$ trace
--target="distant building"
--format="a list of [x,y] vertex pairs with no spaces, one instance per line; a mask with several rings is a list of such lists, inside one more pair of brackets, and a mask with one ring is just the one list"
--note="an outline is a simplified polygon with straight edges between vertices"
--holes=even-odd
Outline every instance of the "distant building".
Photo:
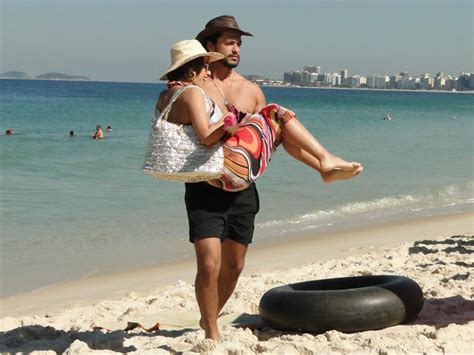
[[367,77],[367,79],[366,84],[368,88],[372,88],[383,89],[387,88],[387,82],[389,81],[389,77],[387,76],[373,75],[375,76]]
[[310,74],[310,78],[309,79],[310,83],[315,83],[319,80],[318,79],[319,74],[315,72],[311,72]]
[[340,73],[342,74],[340,74],[341,80],[341,85],[346,85],[346,80],[348,77],[348,70],[346,69],[342,69]]
[[471,74],[469,73],[462,73],[458,78],[457,85],[457,89],[461,91],[464,90],[469,89],[470,87],[470,80]]
[[445,88],[446,82],[446,78],[442,76],[437,76],[434,80],[434,89],[439,90],[443,90]]
[[409,73],[407,71],[403,71],[399,73],[401,74],[399,75],[403,78],[401,79],[408,79],[409,77]]
[[410,76],[408,77],[402,77],[400,81],[400,89],[405,90],[414,90],[418,88],[419,86],[419,84],[420,78],[415,78]]
[[287,82],[291,83],[292,81],[293,76],[293,72],[285,72],[283,78],[284,81]]
[[[456,79],[449,76],[446,79],[444,90],[448,90],[451,91],[456,89],[457,81]],[[471,76],[472,78],[472,75]]]
[[367,77],[367,87],[370,88],[375,88],[375,76],[371,76]]
[[321,71],[321,66],[317,65],[315,66],[308,66],[304,67],[304,71],[308,71],[310,73],[315,73],[319,74]]
[[318,74],[318,80],[321,84],[323,86],[331,86],[332,84],[332,75],[333,74],[329,73]]
[[382,89],[386,89],[387,88],[387,84],[389,80],[389,77],[386,75],[382,76],[380,76],[376,81],[376,88]]
[[430,74],[427,73],[420,76],[419,85],[420,89],[425,90],[429,90],[433,88],[434,84],[434,78],[432,78]]
[[298,83],[302,82],[302,72],[298,71],[295,71],[293,74],[293,81],[294,83]]
[[390,79],[388,84],[387,87],[391,89],[400,89],[400,84],[401,76],[397,75],[394,75],[390,76]]
[[302,71],[292,71],[290,72],[285,72],[284,75],[284,82],[295,84],[308,83],[309,83],[309,73],[305,71],[301,72]]
[[325,86],[340,86],[341,84],[341,77],[339,73],[323,73],[325,74],[320,74],[321,80],[321,84]]
[[349,77],[345,79],[345,85],[346,85],[351,88],[356,88],[360,87],[361,83],[361,77],[358,75],[354,75]]

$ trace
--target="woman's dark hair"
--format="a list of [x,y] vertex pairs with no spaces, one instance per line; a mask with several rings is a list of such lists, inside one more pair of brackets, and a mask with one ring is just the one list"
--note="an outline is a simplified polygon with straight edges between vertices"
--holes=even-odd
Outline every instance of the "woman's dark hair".
[[195,59],[182,65],[182,66],[167,74],[167,79],[170,81],[186,79],[192,77],[198,73],[204,66],[205,62],[203,57],[199,57]]

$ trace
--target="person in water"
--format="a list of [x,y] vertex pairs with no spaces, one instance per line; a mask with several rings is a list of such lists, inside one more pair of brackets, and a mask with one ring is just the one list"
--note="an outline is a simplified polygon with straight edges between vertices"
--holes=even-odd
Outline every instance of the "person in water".
[[[227,56],[214,52],[207,52],[195,39],[177,42],[171,49],[172,64],[160,79],[168,79],[168,89],[162,92],[156,106],[158,114],[171,104],[168,121],[179,124],[191,124],[203,144],[210,145],[221,140],[224,151],[226,173],[219,179],[201,183],[186,184],[185,202],[188,214],[190,241],[194,243],[197,258],[196,295],[201,313],[201,326],[205,331],[207,338],[218,339],[217,316],[236,286],[243,264],[248,245],[252,241],[255,216],[259,208],[254,181],[263,173],[274,151],[279,144],[289,145],[295,156],[318,171],[326,182],[357,176],[362,170],[360,163],[348,162],[329,153],[303,126],[292,111],[275,104],[266,105],[256,114],[241,113],[235,106],[223,107],[224,113],[202,89],[207,84],[209,63],[216,65],[218,60],[224,60]],[[240,34],[238,43],[232,44],[232,54],[240,51]],[[233,84],[237,90],[247,82]],[[265,104],[264,100],[254,108]],[[229,115],[235,119],[228,120]],[[238,59],[235,54],[231,58]]]
[[97,125],[96,128],[96,130],[92,136],[93,139],[103,139],[104,137],[104,135],[102,127],[99,125]]

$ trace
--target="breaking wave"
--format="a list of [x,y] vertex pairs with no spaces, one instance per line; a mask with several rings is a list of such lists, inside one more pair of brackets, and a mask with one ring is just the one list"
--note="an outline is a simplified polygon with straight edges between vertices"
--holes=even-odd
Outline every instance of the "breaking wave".
[[474,203],[474,181],[459,185],[448,185],[430,189],[414,194],[390,196],[368,201],[358,201],[336,206],[332,209],[312,211],[304,214],[296,215],[283,219],[266,221],[258,224],[257,228],[264,234],[268,232],[281,235],[286,233],[326,227],[336,224],[369,224],[376,220],[380,222],[387,221],[405,216],[427,216],[446,213],[450,213],[472,210]]

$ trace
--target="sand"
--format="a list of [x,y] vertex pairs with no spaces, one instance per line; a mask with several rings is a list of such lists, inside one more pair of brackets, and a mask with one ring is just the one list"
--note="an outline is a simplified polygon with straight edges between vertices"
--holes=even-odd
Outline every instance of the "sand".
[[[304,236],[275,245],[257,245],[250,248],[246,269],[220,318],[222,341],[218,343],[203,338],[204,332],[197,327],[199,316],[194,296],[193,279],[195,268],[193,260],[113,275],[105,275],[55,286],[35,292],[0,300],[0,352],[13,353],[52,354],[126,353],[147,354],[173,353],[246,354],[258,353],[269,354],[342,354],[353,353],[376,354],[471,354],[474,347],[474,236],[473,213],[461,213],[373,226],[315,236]],[[424,291],[425,303],[417,318],[413,322],[383,329],[347,334],[333,330],[320,334],[291,333],[274,330],[264,326],[255,330],[238,328],[238,324],[259,321],[258,308],[260,297],[272,287],[302,281],[327,278],[376,274],[390,274],[406,276],[416,280]],[[160,321],[160,330],[149,333],[140,328],[127,332],[122,331],[129,321],[139,322],[146,328]],[[95,326],[108,328],[99,330]]]

